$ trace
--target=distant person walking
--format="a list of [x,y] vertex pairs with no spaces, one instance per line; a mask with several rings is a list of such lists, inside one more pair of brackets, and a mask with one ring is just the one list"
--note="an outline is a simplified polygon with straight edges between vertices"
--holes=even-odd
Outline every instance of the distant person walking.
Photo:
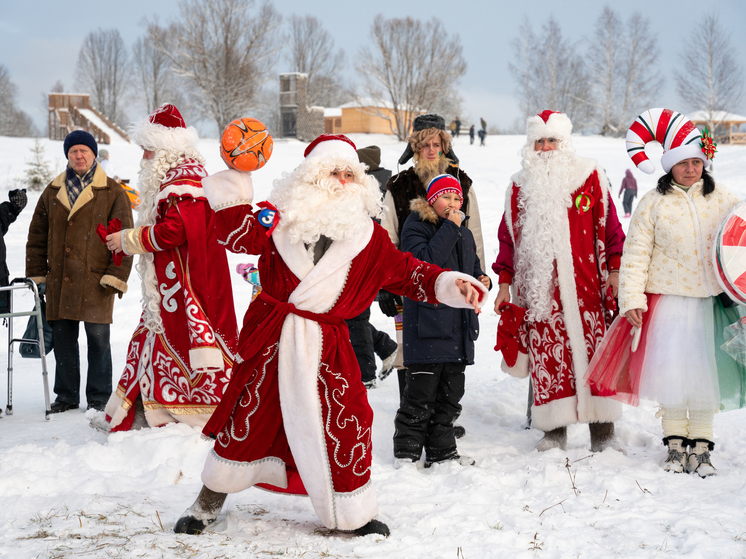
[[628,219],[631,215],[633,201],[637,195],[637,185],[636,180],[632,174],[631,170],[627,168],[625,177],[622,182],[619,194],[620,197],[624,193],[623,200],[624,217]]
[[475,137],[475,125],[472,124],[469,130],[470,145],[473,145]]
[[461,126],[461,122],[459,117],[457,116],[455,119],[455,137],[459,137]]

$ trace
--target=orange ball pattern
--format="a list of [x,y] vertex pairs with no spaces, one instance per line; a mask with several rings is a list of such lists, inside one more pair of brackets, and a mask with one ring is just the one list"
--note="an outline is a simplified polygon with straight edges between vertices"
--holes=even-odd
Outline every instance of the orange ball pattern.
[[254,171],[264,166],[271,156],[273,148],[273,141],[271,136],[263,123],[253,118],[241,118],[233,121],[227,125],[222,135],[220,149],[221,157],[228,166],[239,171]]

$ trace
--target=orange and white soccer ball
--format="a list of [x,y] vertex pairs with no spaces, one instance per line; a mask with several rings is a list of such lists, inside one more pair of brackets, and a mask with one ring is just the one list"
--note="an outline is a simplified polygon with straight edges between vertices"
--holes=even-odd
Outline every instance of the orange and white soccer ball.
[[222,134],[220,150],[221,157],[228,166],[239,171],[253,171],[262,168],[270,158],[273,148],[273,141],[271,136],[263,123],[253,118],[239,118],[228,124]]

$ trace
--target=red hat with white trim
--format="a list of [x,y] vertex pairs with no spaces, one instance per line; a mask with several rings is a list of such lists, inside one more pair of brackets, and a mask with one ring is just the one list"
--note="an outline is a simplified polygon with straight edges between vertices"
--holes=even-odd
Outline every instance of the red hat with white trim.
[[653,108],[644,112],[634,121],[626,135],[626,146],[628,155],[639,169],[648,174],[653,174],[655,167],[645,152],[645,147],[649,142],[656,141],[662,145],[664,153],[661,159],[661,164],[665,173],[669,172],[674,165],[686,159],[699,158],[703,160],[705,168],[709,168],[715,149],[710,137],[701,133],[688,118],[678,112],[662,108]]
[[528,118],[526,126],[527,140],[530,142],[534,142],[542,138],[554,138],[568,142],[571,140],[572,124],[569,118],[563,113],[550,110],[545,110],[538,114]]
[[172,152],[182,153],[188,148],[196,148],[198,140],[198,135],[195,128],[186,126],[185,121],[176,107],[171,104],[164,104],[146,118],[134,123],[129,127],[128,132],[131,141],[147,150],[154,151],[161,149]]
[[355,144],[349,138],[344,135],[322,134],[315,139],[309,144],[304,152],[304,157],[307,159],[318,157],[325,157],[333,154],[349,161],[359,164],[359,160]]

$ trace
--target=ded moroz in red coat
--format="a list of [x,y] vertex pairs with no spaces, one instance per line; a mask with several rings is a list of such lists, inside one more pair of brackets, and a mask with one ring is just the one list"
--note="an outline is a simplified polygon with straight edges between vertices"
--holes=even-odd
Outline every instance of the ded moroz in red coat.
[[[503,362],[503,369],[515,376],[525,377],[530,373],[533,387],[532,423],[539,429],[546,431],[578,422],[610,422],[621,418],[621,404],[593,394],[584,381],[584,375],[592,356],[609,326],[611,314],[604,289],[610,267],[618,271],[624,238],[614,205],[608,191],[608,181],[604,173],[593,160],[575,157],[578,188],[571,195],[572,203],[567,211],[566,230],[559,240],[560,251],[555,262],[556,279],[551,318],[547,321],[524,323],[519,334],[528,346],[528,359],[525,353],[511,369]],[[521,186],[513,181],[506,194],[505,212],[498,231],[500,250],[492,270],[500,276],[499,283],[513,283],[514,246],[520,246]],[[574,202],[583,193],[592,196],[593,206],[584,212],[585,197],[579,205]],[[515,304],[526,306],[519,293],[514,293]]]
[[157,215],[154,224],[125,231],[123,239],[127,253],[153,253],[157,292],[161,295],[157,312],[161,327],[148,327],[149,311],[145,309],[129,345],[124,373],[105,408],[111,431],[130,430],[134,417],[134,402],[140,395],[149,425],[154,426],[177,420],[201,428],[216,408],[230,380],[237,339],[237,330],[229,270],[225,248],[219,244],[213,225],[215,215],[203,193],[201,181],[208,174],[200,162],[187,159],[168,172],[162,182],[156,199]]
[[385,230],[371,219],[356,239],[334,242],[315,266],[302,242],[291,243],[286,232],[279,226],[269,237],[250,206],[253,191],[221,203],[213,199],[211,182],[206,189],[215,211],[218,236],[231,252],[259,254],[258,266],[263,290],[247,311],[240,335],[236,370],[224,398],[202,433],[215,439],[214,449],[208,456],[202,475],[203,484],[215,492],[234,493],[255,485],[278,492],[308,495],[319,518],[329,528],[354,531],[377,515],[377,503],[371,481],[371,432],[373,413],[369,405],[345,321],[367,309],[381,288],[420,301],[438,301],[457,306],[466,306],[453,280],[460,277],[475,284],[475,279],[460,273],[448,272],[396,250]]

